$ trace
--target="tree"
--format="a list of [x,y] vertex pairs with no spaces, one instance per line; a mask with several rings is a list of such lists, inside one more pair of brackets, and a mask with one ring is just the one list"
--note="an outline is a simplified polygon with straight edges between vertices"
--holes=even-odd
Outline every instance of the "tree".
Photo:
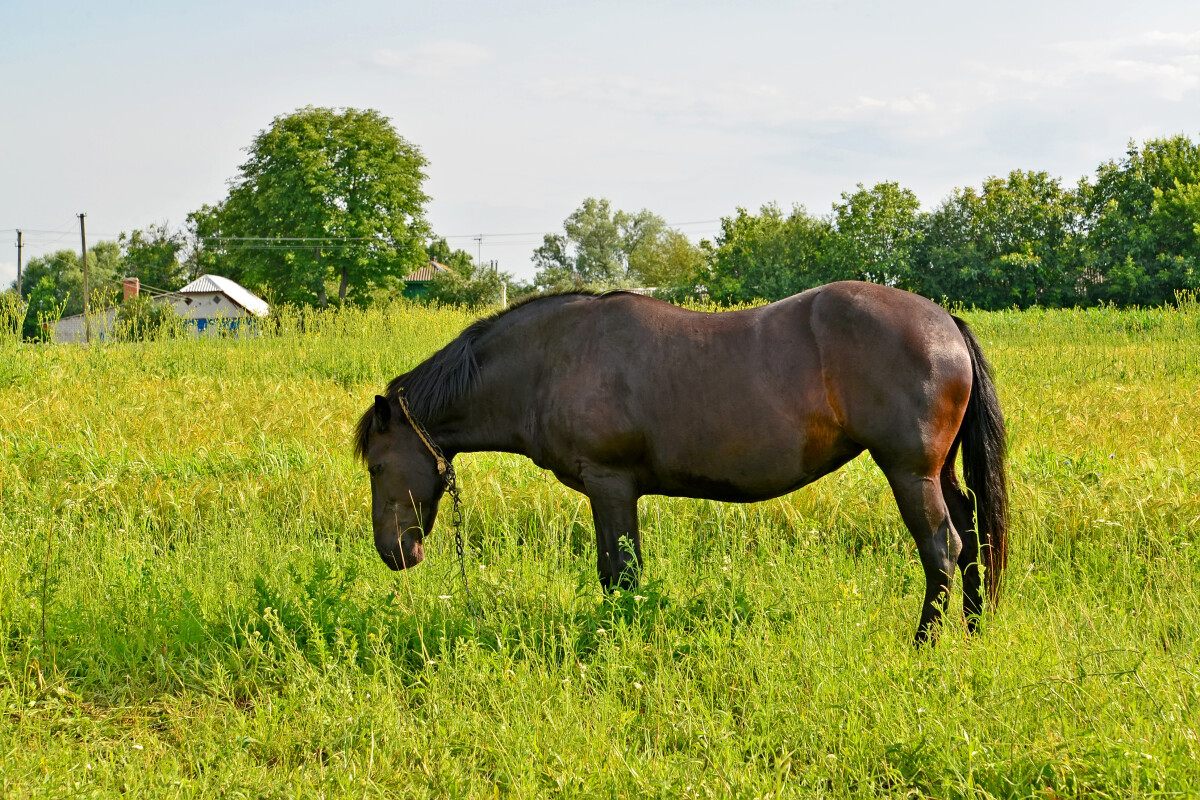
[[474,264],[474,260],[468,251],[460,249],[453,249],[444,238],[434,238],[426,248],[430,260],[460,271],[468,271]]
[[620,210],[614,218],[609,201],[605,199],[587,198],[564,222],[564,234],[546,234],[542,246],[535,250],[533,260],[538,269],[535,281],[539,287],[547,289],[576,288],[587,286],[610,287],[620,285],[628,279],[628,272],[621,227],[625,216]]
[[691,293],[699,280],[704,268],[703,251],[696,245],[692,244],[683,233],[670,229],[663,229],[655,236],[637,247],[629,256],[629,270],[634,281],[644,287],[652,287],[662,290],[681,289]]
[[[29,259],[21,286],[27,300],[37,288],[53,291],[52,303],[56,306],[63,306],[65,316],[81,314],[83,310],[83,272],[78,253],[74,250],[64,249],[50,254]],[[116,241],[101,241],[88,251],[89,283],[92,294],[110,292],[115,293],[119,288],[118,276],[122,274],[123,270],[120,248]],[[42,278],[52,279],[45,287],[41,286]]]
[[893,182],[881,182],[868,190],[860,183],[854,193],[842,193],[842,202],[833,206],[835,231],[829,246],[832,270],[837,279],[857,279],[909,289],[915,249],[922,238],[920,204],[915,194]]
[[159,225],[151,225],[145,230],[135,230],[128,234],[122,233],[117,241],[121,244],[125,275],[138,278],[141,282],[151,287],[171,291],[180,288],[187,283],[187,274],[179,256],[186,246],[183,232],[172,231],[166,223]]
[[1078,255],[1081,233],[1081,218],[1077,195],[1046,173],[1015,170],[1005,178],[990,177],[977,192],[974,188],[957,189],[938,208],[924,217],[922,238],[916,248],[916,262],[908,277],[908,287],[935,299],[946,298],[988,309],[1042,305],[1057,306],[1079,302],[1082,263]]
[[562,234],[548,234],[532,256],[538,271],[533,281],[539,289],[614,288],[638,284],[647,285],[648,278],[666,276],[671,269],[670,261],[664,261],[674,247],[676,261],[680,260],[678,237],[683,235],[668,229],[662,218],[645,209],[635,213],[618,210],[614,212],[606,199],[587,198],[564,222]]
[[461,250],[452,250],[443,239],[435,239],[428,248],[431,259],[448,267],[449,271],[436,273],[425,297],[439,303],[479,307],[499,303],[512,279],[510,275],[500,272],[494,264],[477,265],[468,252]]
[[218,215],[220,207],[206,204],[199,209],[188,214],[185,222],[183,268],[186,275],[193,279],[205,274],[218,274],[240,283],[249,283],[241,268],[242,260],[230,260],[228,249],[222,247],[221,236],[221,222]]
[[427,261],[423,244],[428,234],[424,208],[429,199],[422,190],[427,162],[418,149],[397,134],[387,119],[377,111],[307,107],[275,118],[270,128],[257,134],[226,199],[210,213],[201,212],[189,220],[203,236],[204,255],[231,267],[229,273],[284,300],[324,306],[328,303],[327,283],[336,283],[339,301],[366,301],[375,288],[398,288],[403,276]]
[[758,299],[776,300],[829,281],[826,247],[833,232],[829,221],[810,216],[802,206],[795,206],[787,217],[774,203],[762,207],[758,215],[751,214],[741,207],[733,217],[721,218],[721,231],[714,244],[705,243],[708,263],[702,280],[712,300],[723,303],[747,302]]
[[59,290],[54,278],[48,274],[43,274],[34,285],[32,281],[23,282],[23,287],[30,286],[27,297],[28,305],[22,328],[22,338],[32,341],[49,341],[49,337],[42,327],[43,322],[56,320],[63,316],[65,301],[59,299]]
[[1140,148],[1131,141],[1124,160],[1104,162],[1098,169],[1095,182],[1082,184],[1081,193],[1088,230],[1086,246],[1086,276],[1092,298],[1125,304],[1151,305],[1172,301],[1177,290],[1200,287],[1200,237],[1195,224],[1200,221],[1200,146],[1183,135],[1146,141]]

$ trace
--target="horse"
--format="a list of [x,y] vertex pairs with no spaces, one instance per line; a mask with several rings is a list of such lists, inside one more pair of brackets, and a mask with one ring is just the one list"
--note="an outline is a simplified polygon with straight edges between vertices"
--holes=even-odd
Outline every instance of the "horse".
[[[447,483],[444,474],[458,452],[495,451],[522,454],[589,499],[594,520],[599,581],[606,591],[636,587],[642,570],[637,500],[649,494],[751,503],[783,496],[836,470],[866,450],[883,471],[920,556],[926,587],[915,641],[929,641],[946,605],[956,565],[963,574],[963,610],[969,632],[975,633],[984,609],[982,584],[994,609],[1007,556],[1006,436],[1003,416],[986,357],[968,325],[924,297],[886,286],[852,281],[824,285],[758,308],[702,313],[629,292],[555,294],[535,297],[469,325],[460,335],[417,366],[392,380],[356,423],[354,452],[369,467],[375,545],[383,562],[396,571],[420,564]],[[954,471],[959,448],[963,455],[964,492]]]

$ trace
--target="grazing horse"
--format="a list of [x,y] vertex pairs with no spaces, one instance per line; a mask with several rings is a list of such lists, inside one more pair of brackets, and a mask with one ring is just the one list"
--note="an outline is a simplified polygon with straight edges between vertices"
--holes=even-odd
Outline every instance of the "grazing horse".
[[[356,452],[370,468],[375,545],[385,564],[396,570],[419,564],[445,487],[435,449],[451,459],[459,452],[497,451],[523,454],[590,499],[596,531],[599,580],[605,589],[635,587],[640,571],[639,496],[653,494],[750,503],[780,496],[813,482],[867,450],[885,474],[920,556],[927,583],[916,641],[929,639],[945,605],[956,564],[963,572],[964,612],[972,632],[983,610],[982,582],[994,607],[1006,558],[1007,505],[1004,422],[986,360],[968,325],[926,298],[862,281],[825,285],[762,307],[718,313],[696,312],[632,293],[573,293],[536,297],[471,325],[437,353],[391,382],[356,424]],[[954,466],[960,446],[970,497],[959,486]]]

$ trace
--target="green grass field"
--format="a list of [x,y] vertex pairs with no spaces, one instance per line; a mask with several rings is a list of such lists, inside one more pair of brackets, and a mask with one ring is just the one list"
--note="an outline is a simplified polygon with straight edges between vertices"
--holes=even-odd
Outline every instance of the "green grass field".
[[975,639],[965,637],[956,611],[934,650],[911,646],[924,583],[913,546],[879,471],[866,457],[788,498],[747,506],[646,497],[641,506],[648,579],[639,594],[605,600],[597,583],[588,502],[521,458],[491,454],[460,455],[472,591],[483,613],[477,621],[465,606],[452,537],[439,525],[423,566],[399,575],[384,568],[371,543],[368,478],[349,450],[350,427],[378,389],[460,331],[471,315],[404,306],[284,320],[279,336],[83,346],[0,346],[0,795],[207,797],[1131,797],[1200,795],[1200,312],[1193,301],[1175,309],[967,314],[994,364],[1011,437],[1012,541],[1004,604]]

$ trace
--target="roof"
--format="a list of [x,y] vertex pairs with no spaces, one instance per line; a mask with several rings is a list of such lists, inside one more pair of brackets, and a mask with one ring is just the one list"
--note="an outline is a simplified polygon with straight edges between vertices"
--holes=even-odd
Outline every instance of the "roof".
[[217,275],[205,274],[178,290],[178,294],[209,293],[223,293],[238,305],[257,316],[266,316],[269,312],[269,305],[251,292],[232,280]]
[[432,280],[437,273],[448,272],[450,271],[449,267],[436,261],[430,261],[429,264],[420,268],[403,278],[404,283],[413,283],[428,282]]

